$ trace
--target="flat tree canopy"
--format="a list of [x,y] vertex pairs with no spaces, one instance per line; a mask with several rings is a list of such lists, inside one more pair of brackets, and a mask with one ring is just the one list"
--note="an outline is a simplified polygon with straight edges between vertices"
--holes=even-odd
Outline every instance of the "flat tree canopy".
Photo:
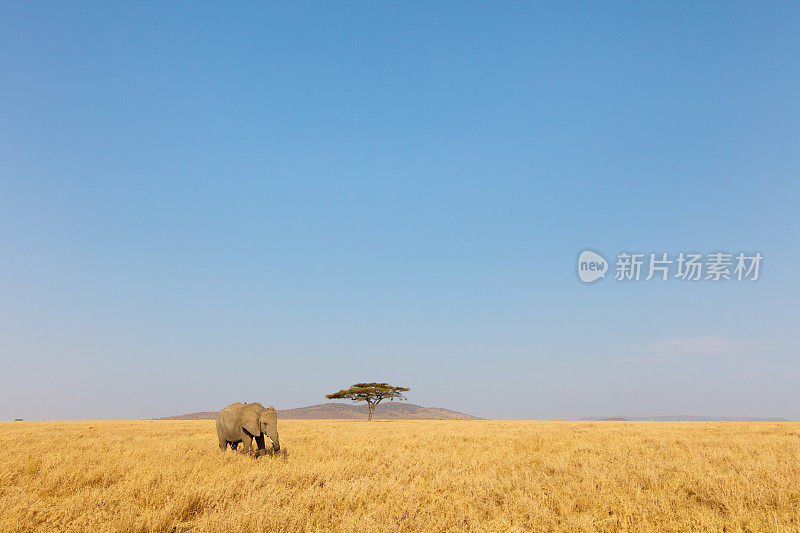
[[395,399],[406,400],[402,393],[411,390],[408,388],[397,386],[392,386],[387,383],[357,383],[353,385],[348,389],[344,389],[334,393],[325,396],[329,399],[349,399],[355,402],[359,402],[363,401],[367,402],[369,410],[368,420],[372,420],[373,412],[376,406],[383,400],[388,398],[391,402]]

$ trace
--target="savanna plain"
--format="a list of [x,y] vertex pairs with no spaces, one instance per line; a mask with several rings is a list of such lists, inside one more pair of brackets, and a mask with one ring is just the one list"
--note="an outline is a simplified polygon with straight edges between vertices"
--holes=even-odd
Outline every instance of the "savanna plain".
[[800,423],[670,422],[395,421],[308,421],[279,421],[281,453],[254,459],[233,451],[219,452],[214,421],[0,422],[0,528],[4,531],[633,531],[800,531]]

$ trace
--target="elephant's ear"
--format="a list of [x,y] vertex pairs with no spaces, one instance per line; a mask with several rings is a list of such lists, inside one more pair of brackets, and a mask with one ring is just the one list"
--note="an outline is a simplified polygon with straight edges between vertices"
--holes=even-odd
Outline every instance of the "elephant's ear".
[[245,407],[242,411],[240,423],[244,430],[254,436],[260,435],[261,433],[258,414],[255,409],[249,409]]

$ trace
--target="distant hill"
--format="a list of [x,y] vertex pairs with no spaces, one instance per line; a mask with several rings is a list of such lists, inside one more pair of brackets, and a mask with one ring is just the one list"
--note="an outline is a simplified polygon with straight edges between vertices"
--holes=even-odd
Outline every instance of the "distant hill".
[[736,421],[753,422],[789,422],[789,419],[781,418],[740,417],[716,417],[702,416],[676,415],[674,416],[635,417],[589,417],[580,419],[587,421],[728,421],[732,422]]
[[157,420],[215,420],[219,412],[217,410],[212,412],[198,412],[185,414],[166,417],[160,418]]
[[[374,419],[379,420],[480,420],[480,418],[448,409],[421,406],[403,402],[383,402],[375,410]],[[363,404],[350,404],[329,402],[315,405],[284,410],[277,410],[279,419],[289,420],[296,419],[322,419],[367,420],[367,407]],[[671,416],[637,417],[587,417],[579,420],[586,421],[728,421],[765,422],[789,422],[786,418],[734,417],[720,417],[677,415]],[[198,412],[160,418],[160,420],[213,420],[217,418],[218,411]]]
[[[383,402],[375,410],[373,418],[377,420],[478,420],[479,418],[455,411],[441,408],[427,407],[402,402]],[[329,402],[310,406],[284,410],[277,410],[278,418],[287,420],[298,419],[366,419],[368,411],[365,404],[349,404]],[[216,419],[218,411],[211,412],[198,412],[161,418],[161,420],[197,420]]]

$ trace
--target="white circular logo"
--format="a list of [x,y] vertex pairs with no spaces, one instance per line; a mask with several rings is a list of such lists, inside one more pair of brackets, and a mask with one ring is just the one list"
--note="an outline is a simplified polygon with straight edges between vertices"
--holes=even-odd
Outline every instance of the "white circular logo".
[[608,264],[604,257],[590,250],[583,250],[578,257],[578,275],[581,281],[585,283],[590,283],[605,277],[605,274],[608,269]]

